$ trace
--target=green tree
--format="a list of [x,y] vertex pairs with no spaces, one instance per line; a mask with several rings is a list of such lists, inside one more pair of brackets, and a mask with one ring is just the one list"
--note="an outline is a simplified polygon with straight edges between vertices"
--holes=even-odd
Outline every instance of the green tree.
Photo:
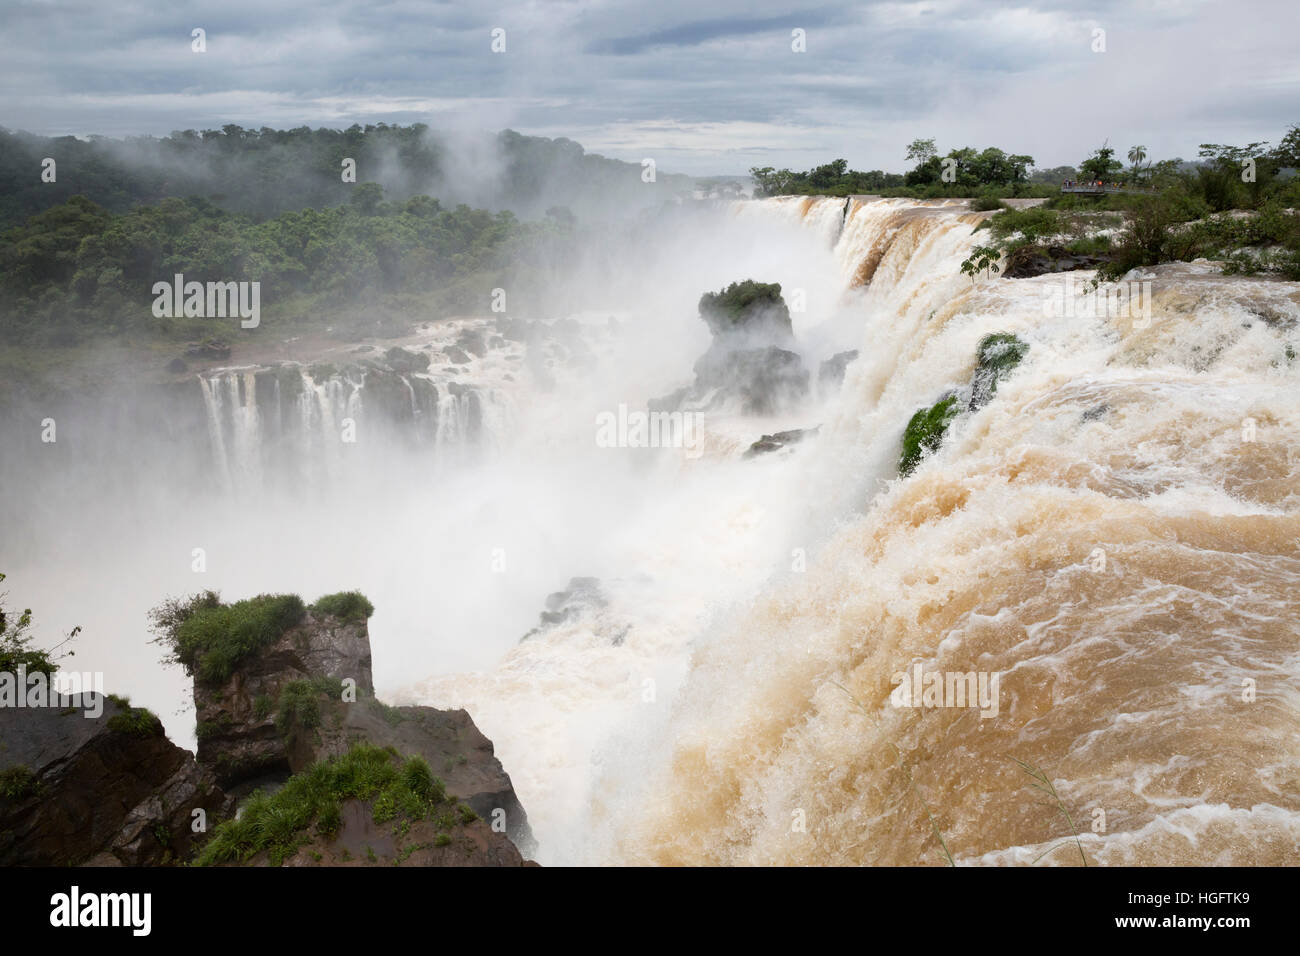
[[915,161],[918,166],[923,165],[938,154],[935,144],[935,139],[922,139],[918,138],[908,145],[905,159],[909,161]]
[[1140,164],[1146,159],[1147,154],[1145,145],[1134,145],[1129,150],[1127,156],[1132,166],[1132,174],[1135,179],[1138,177]]
[[1115,158],[1115,150],[1104,144],[1080,164],[1080,171],[1087,180],[1109,182],[1123,169],[1122,163]]

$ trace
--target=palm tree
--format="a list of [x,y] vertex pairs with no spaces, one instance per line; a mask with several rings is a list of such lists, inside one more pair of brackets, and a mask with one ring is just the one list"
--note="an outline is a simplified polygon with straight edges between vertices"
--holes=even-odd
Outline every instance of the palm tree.
[[1135,180],[1137,177],[1139,164],[1147,157],[1146,147],[1141,145],[1137,145],[1130,148],[1127,155],[1128,159],[1133,165],[1133,173]]

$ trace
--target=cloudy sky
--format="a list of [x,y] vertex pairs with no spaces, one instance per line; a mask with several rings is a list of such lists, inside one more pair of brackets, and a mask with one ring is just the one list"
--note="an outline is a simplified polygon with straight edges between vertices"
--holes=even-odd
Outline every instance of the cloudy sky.
[[[1154,158],[1194,156],[1198,142],[1274,141],[1300,118],[1299,0],[1107,0],[1005,4],[976,0],[837,3],[755,0],[625,2],[621,0],[371,0],[219,0],[209,3],[120,0],[0,0],[0,126],[48,134],[155,134],[234,123],[250,127],[425,122],[435,127],[501,129],[576,139],[590,150],[633,161],[653,156],[664,170],[702,174],[743,172],[755,164],[804,168],[842,156],[855,168],[905,169],[905,145],[916,137],[935,137],[940,147],[991,145],[1034,156],[1040,167],[1076,162],[1105,139],[1121,150],[1142,142]],[[193,29],[206,30],[207,52],[191,51]],[[492,52],[492,31],[504,30],[505,52]],[[794,30],[804,30],[806,50],[792,50]]]

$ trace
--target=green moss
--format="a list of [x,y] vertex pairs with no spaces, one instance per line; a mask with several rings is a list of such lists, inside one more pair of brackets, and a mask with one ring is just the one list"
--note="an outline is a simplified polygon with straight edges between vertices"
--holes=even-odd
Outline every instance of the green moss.
[[221,604],[216,593],[208,591],[185,602],[171,601],[156,609],[152,615],[160,640],[170,648],[176,661],[200,682],[211,686],[225,683],[243,659],[278,640],[286,631],[300,623],[305,613],[303,602],[295,595],[262,595],[228,605]]
[[439,833],[435,839],[435,845],[438,847],[443,847],[449,845],[453,841],[450,835],[446,833]]
[[920,409],[911,418],[904,433],[902,451],[899,462],[900,477],[908,477],[925,456],[934,452],[940,445],[947,428],[959,410],[956,396],[949,396],[927,409]]
[[994,333],[983,337],[977,349],[977,365],[972,384],[970,409],[975,410],[987,403],[995,393],[999,381],[1020,364],[1028,350],[1028,345],[1011,333]]
[[394,819],[419,820],[431,818],[446,801],[444,785],[430,774],[426,763],[417,756],[404,760],[392,749],[357,743],[343,756],[314,764],[311,768],[290,778],[283,788],[270,797],[259,790],[244,804],[240,818],[219,824],[196,861],[200,865],[244,861],[265,850],[273,865],[279,865],[307,841],[307,831],[314,824],[317,833],[329,838],[341,829],[341,802],[351,799],[371,801],[376,823]]
[[39,788],[39,784],[35,776],[26,765],[14,765],[0,772],[0,799],[17,801],[24,799],[35,794]]
[[313,614],[320,616],[331,616],[339,618],[349,623],[360,623],[366,621],[374,612],[373,604],[359,591],[347,591],[324,596],[318,599],[310,608]]

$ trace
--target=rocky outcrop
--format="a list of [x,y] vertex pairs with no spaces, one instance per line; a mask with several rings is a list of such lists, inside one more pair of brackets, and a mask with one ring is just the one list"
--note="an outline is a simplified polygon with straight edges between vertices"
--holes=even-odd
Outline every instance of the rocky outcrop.
[[727,343],[716,343],[697,361],[694,368],[696,374],[695,393],[710,393],[738,400],[741,413],[748,415],[772,415],[791,407],[806,395],[809,383],[809,374],[798,354],[776,346],[734,349]]
[[464,710],[444,710],[419,706],[389,707],[375,698],[367,624],[309,611],[300,624],[288,630],[274,643],[244,658],[220,687],[196,682],[194,690],[199,741],[198,760],[236,795],[280,782],[326,758],[340,756],[357,742],[395,749],[401,756],[421,756],[445,784],[447,792],[468,805],[485,820],[504,822],[508,837],[526,854],[535,846],[525,812],[489,741]]
[[540,615],[539,624],[522,637],[520,643],[547,633],[562,625],[583,621],[593,634],[606,640],[614,646],[620,646],[631,627],[631,623],[609,611],[609,598],[599,579],[594,577],[575,577],[570,579],[565,589],[548,595],[545,601],[545,609]]
[[208,770],[198,764],[191,753],[169,742],[157,718],[114,697],[104,698],[99,716],[86,716],[100,710],[92,695],[66,698],[67,707],[0,708],[0,775],[9,783],[0,790],[0,865],[156,865],[189,859],[196,844],[195,821],[210,825],[230,813],[234,805]]
[[823,388],[827,387],[836,388],[842,385],[847,365],[859,357],[859,350],[849,350],[837,353],[820,364],[818,372],[818,382]]
[[1018,247],[1009,254],[1003,272],[1005,278],[1029,278],[1044,274],[1096,268],[1110,261],[1112,257],[1074,254],[1059,246],[1029,246]]
[[759,440],[753,443],[743,456],[746,460],[758,455],[773,452],[797,444],[819,432],[820,426],[807,429],[794,429],[761,436]]
[[718,293],[707,293],[700,301],[700,314],[714,337],[709,349],[694,363],[694,383],[649,403],[650,411],[675,411],[682,408],[709,410],[730,406],[745,415],[773,415],[799,403],[808,391],[810,375],[798,353],[791,349],[794,343],[789,311],[780,295],[780,285],[749,282],[735,283]]

